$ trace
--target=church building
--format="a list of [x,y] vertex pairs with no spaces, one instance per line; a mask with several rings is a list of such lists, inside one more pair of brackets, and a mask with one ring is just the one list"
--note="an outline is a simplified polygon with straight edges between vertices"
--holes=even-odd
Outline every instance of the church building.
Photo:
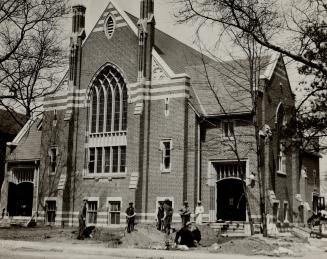
[[[258,77],[258,87],[251,89],[246,75],[249,71],[247,60],[218,62],[155,28],[154,0],[141,0],[140,17],[136,17],[122,10],[117,3],[111,0],[88,36],[85,32],[85,7],[81,5],[73,6],[72,29],[70,41],[69,69],[55,94],[44,99],[44,112],[42,118],[32,118],[12,142],[7,145],[6,175],[1,191],[1,211],[4,207],[10,216],[21,217],[36,215],[38,220],[61,226],[71,226],[79,224],[77,217],[83,198],[87,198],[87,224],[99,226],[110,226],[125,224],[125,211],[130,201],[134,203],[138,222],[154,222],[158,201],[171,200],[174,210],[173,221],[181,221],[178,211],[186,199],[193,212],[200,199],[205,209],[203,220],[209,223],[220,221],[242,222],[246,224],[251,220],[256,224],[261,223],[260,199],[264,197],[267,211],[272,222],[304,222],[311,213],[314,197],[319,196],[319,185],[311,188],[307,178],[315,173],[319,175],[319,155],[310,154],[306,175],[300,173],[299,154],[295,148],[286,148],[281,129],[294,110],[295,102],[282,56],[262,56],[262,68]],[[253,104],[253,92],[258,97]],[[255,127],[254,118],[259,127]],[[260,185],[263,191],[260,196]]]

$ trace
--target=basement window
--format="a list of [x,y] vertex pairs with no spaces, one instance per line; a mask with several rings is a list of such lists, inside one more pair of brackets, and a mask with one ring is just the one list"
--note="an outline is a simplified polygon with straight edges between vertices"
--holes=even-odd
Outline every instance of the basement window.
[[121,201],[109,201],[109,221],[108,219],[109,224],[113,224],[115,225],[120,224],[120,220],[121,206]]
[[46,209],[47,223],[55,223],[56,211],[56,201],[54,200],[47,200],[46,203]]
[[87,219],[88,224],[96,224],[97,222],[97,212],[98,202],[96,201],[88,201],[87,206],[87,217],[88,221]]

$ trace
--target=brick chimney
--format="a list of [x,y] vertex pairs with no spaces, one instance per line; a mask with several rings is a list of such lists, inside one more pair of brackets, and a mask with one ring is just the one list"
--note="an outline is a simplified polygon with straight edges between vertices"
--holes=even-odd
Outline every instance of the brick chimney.
[[76,86],[79,87],[79,80],[81,68],[81,59],[82,53],[81,49],[83,41],[86,37],[85,30],[85,14],[86,8],[81,5],[76,5],[72,7],[72,32],[70,40],[70,45],[69,74],[69,78],[70,86],[75,88]]
[[152,72],[152,51],[154,44],[155,29],[154,8],[154,0],[141,0],[140,5],[140,18],[138,22],[139,42],[138,67],[138,76],[139,80],[150,81]]

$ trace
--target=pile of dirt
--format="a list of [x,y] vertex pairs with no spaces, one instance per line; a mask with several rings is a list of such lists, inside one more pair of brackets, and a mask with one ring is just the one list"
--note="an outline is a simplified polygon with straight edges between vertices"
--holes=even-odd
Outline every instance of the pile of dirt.
[[215,253],[232,254],[255,255],[270,253],[276,248],[276,245],[267,243],[263,240],[253,237],[220,237],[218,243],[213,244],[209,249],[210,252]]

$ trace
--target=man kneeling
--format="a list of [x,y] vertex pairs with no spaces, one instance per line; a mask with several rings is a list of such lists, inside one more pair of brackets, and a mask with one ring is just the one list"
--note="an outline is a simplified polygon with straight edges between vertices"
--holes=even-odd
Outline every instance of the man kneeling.
[[181,228],[176,234],[175,241],[176,245],[184,245],[188,247],[196,247],[198,243],[195,236],[193,234],[191,230],[192,226],[192,224],[191,222],[187,222],[186,225]]

